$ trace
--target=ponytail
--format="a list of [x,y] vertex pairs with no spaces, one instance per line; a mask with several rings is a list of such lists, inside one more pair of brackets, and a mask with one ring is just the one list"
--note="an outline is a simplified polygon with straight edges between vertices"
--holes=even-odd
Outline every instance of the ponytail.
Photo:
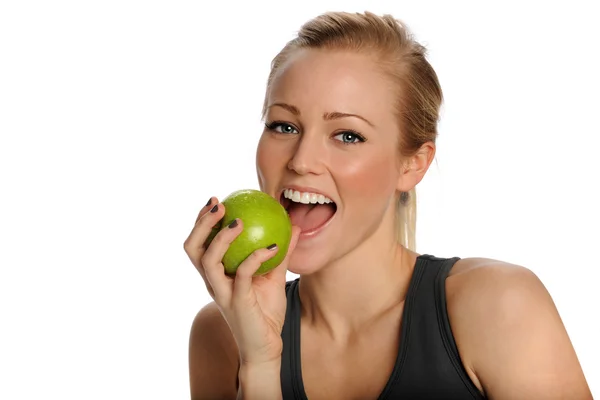
[[416,211],[417,206],[416,199],[416,189],[414,188],[407,192],[402,192],[398,200],[396,214],[397,239],[402,246],[412,251],[416,251]]

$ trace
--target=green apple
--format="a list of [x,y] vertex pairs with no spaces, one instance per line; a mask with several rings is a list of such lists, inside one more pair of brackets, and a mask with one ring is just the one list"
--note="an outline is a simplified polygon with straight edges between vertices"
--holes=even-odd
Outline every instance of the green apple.
[[235,275],[238,267],[253,251],[272,245],[277,244],[277,254],[262,264],[254,275],[256,276],[265,274],[280,265],[287,253],[291,239],[292,231],[291,221],[286,210],[276,199],[261,191],[249,189],[233,192],[222,201],[225,208],[225,215],[213,229],[207,240],[207,246],[221,229],[226,229],[229,224],[238,217],[243,222],[243,231],[230,245],[222,260],[227,275]]

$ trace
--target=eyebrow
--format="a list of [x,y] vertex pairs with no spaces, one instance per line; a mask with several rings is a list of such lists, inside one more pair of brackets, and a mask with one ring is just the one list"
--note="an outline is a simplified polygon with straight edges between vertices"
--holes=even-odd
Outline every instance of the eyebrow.
[[[327,112],[323,114],[323,119],[328,121],[335,120],[348,117],[354,117],[360,119],[364,121],[372,127],[375,127],[375,125],[365,118],[357,114],[339,112],[335,111],[333,112]],[[267,107],[267,109],[276,106],[283,108],[296,116],[301,116],[300,110],[296,107],[292,105],[285,103],[278,102],[272,104]]]

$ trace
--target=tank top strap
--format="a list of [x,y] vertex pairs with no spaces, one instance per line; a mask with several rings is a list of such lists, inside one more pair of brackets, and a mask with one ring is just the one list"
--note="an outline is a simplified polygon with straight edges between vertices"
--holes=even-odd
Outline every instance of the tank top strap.
[[451,329],[447,311],[445,283],[449,273],[460,257],[444,258],[427,255],[423,255],[418,258],[413,275],[414,285],[413,290],[407,297],[403,319],[401,343],[405,350],[399,368],[399,372],[393,386],[393,398],[400,393],[410,398],[447,399],[451,398],[464,399],[482,399],[484,398],[468,376],[462,363]]
[[280,376],[281,380],[282,396],[283,400],[307,400],[301,378],[301,355],[299,354],[300,346],[300,321],[301,307],[298,293],[299,283],[299,278],[292,281],[286,282],[286,289],[287,306],[282,333],[283,347],[281,365],[281,372]]

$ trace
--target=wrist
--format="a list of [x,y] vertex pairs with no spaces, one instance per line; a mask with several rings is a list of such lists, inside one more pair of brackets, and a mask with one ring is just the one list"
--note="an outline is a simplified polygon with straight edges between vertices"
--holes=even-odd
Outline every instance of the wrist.
[[240,366],[238,374],[239,382],[238,395],[238,399],[251,400],[251,399],[270,400],[278,400],[282,399],[280,374],[281,366],[281,357],[273,360],[257,363],[244,362],[240,361]]
[[238,361],[240,366],[249,366],[253,368],[259,365],[270,366],[281,362],[281,359],[283,351],[283,340],[280,336],[276,341],[271,341],[269,345],[257,351],[247,351],[238,342]]
[[277,357],[270,360],[260,361],[251,361],[240,359],[239,364],[240,370],[251,371],[271,371],[271,372],[275,371],[279,372],[281,367],[281,357]]

